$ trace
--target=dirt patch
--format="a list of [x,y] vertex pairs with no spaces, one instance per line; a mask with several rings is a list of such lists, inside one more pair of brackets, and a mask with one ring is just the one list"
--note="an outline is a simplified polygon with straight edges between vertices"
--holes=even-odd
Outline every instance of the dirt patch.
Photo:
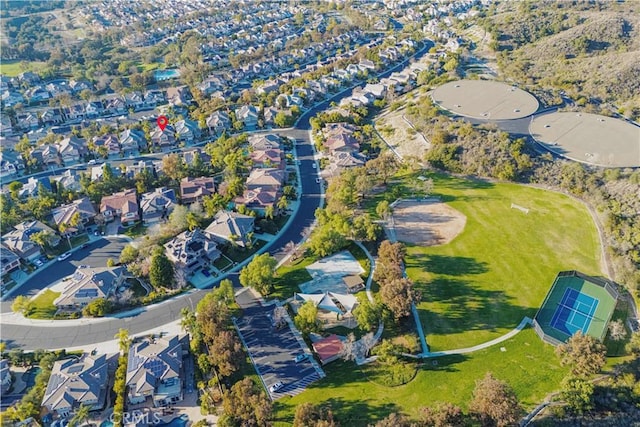
[[430,246],[447,244],[463,231],[466,223],[466,217],[460,212],[441,202],[432,200],[424,201],[402,201],[397,203],[393,209],[393,214],[390,226],[387,230],[388,234],[395,235],[396,240],[403,242],[424,246]]

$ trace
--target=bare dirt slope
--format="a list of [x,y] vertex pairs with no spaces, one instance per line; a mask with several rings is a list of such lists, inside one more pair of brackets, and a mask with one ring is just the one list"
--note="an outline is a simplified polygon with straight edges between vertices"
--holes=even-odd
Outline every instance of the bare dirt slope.
[[427,201],[401,201],[395,205],[393,213],[392,228],[398,241],[425,246],[430,246],[447,244],[463,231],[466,223],[466,217],[460,212],[441,202],[425,200]]

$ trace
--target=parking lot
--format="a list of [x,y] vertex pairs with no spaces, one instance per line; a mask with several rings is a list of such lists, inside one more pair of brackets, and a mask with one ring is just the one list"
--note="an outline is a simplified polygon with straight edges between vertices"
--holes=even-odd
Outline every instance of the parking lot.
[[[254,365],[264,384],[271,399],[275,400],[286,395],[293,396],[300,393],[311,383],[320,379],[323,372],[312,357],[308,348],[293,332],[288,324],[279,329],[274,326],[269,315],[273,310],[274,306],[263,307],[247,298],[244,302],[242,296],[238,295],[237,300],[244,310],[244,315],[236,321],[236,325],[243,341],[249,352]],[[272,386],[280,381],[283,385],[278,391],[271,391]],[[296,363],[296,356],[307,353],[308,357]]]

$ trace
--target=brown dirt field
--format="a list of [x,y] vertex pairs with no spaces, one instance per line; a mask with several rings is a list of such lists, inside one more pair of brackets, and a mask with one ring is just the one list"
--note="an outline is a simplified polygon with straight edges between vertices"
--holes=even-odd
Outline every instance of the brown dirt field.
[[430,246],[447,244],[463,231],[466,223],[466,217],[460,212],[441,202],[432,200],[424,201],[402,201],[396,204],[393,210],[393,220],[396,239],[399,241],[424,246]]

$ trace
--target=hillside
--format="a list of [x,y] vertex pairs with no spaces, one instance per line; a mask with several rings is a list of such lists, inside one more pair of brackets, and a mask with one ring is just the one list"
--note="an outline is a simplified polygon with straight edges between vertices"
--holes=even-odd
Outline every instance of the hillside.
[[[555,89],[564,90],[575,99],[582,97],[612,104],[638,118],[640,114],[640,54],[640,3],[630,2],[621,5],[612,3],[593,5],[588,9],[586,4],[580,3],[575,7],[568,3],[544,2],[528,8],[514,3],[502,3],[494,15],[488,17],[483,26],[493,35],[495,41],[493,46],[499,50],[498,57],[500,68],[507,78],[544,89]],[[596,10],[604,7],[608,10]]]

